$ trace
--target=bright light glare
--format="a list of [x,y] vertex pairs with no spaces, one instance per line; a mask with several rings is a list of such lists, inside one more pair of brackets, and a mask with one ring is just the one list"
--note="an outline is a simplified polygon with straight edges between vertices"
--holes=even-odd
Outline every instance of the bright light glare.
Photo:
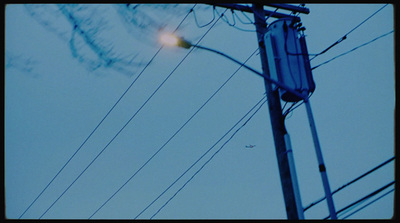
[[172,34],[170,34],[164,33],[166,34],[162,34],[160,38],[161,43],[169,46],[177,46],[179,41],[179,38]]

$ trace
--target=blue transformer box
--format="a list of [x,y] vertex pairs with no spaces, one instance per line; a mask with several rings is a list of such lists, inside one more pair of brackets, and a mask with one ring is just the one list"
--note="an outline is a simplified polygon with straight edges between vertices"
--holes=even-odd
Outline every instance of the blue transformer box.
[[[300,23],[296,22],[290,18],[283,18],[273,22],[268,26],[267,31],[264,36],[264,40],[267,56],[269,69],[271,78],[280,82],[304,95],[308,95],[315,91],[315,84],[312,76],[307,48],[304,33],[301,31],[304,30]],[[281,99],[287,102],[296,102],[302,100],[302,99],[285,90],[280,87],[279,91]],[[279,87],[272,83],[273,90],[277,90]]]

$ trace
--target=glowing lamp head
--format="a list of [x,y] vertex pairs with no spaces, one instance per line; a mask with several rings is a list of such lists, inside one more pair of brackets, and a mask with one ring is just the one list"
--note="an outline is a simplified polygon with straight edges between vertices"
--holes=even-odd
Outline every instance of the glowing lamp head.
[[189,49],[192,45],[187,41],[186,41],[183,39],[172,34],[169,34],[165,33],[160,36],[160,42],[165,45],[170,46],[177,46]]
[[168,46],[177,46],[179,39],[175,35],[171,34],[162,34],[160,38],[161,43]]

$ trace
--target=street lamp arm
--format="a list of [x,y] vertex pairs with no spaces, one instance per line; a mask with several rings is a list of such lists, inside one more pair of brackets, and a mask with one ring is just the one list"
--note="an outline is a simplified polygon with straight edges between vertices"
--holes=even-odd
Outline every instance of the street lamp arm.
[[307,95],[304,95],[283,84],[256,70],[235,59],[228,55],[217,50],[202,46],[198,45],[194,45],[188,41],[180,37],[170,34],[163,34],[160,39],[162,43],[172,46],[178,46],[186,49],[190,49],[192,47],[201,49],[209,51],[220,55],[242,66],[256,74],[262,77],[268,81],[275,84],[280,87],[302,99],[307,103],[308,99]]
[[300,93],[283,84],[256,70],[233,58],[230,56],[217,50],[202,46],[198,45],[191,45],[192,47],[201,49],[216,53],[236,63],[264,78],[280,87],[297,96],[301,98],[306,101],[308,100],[308,97],[307,96]]
[[261,73],[239,61],[235,59],[228,55],[214,49],[213,49],[206,47],[198,45],[191,45],[196,48],[202,49],[216,53],[223,56],[236,63],[257,74],[265,78],[264,74]]

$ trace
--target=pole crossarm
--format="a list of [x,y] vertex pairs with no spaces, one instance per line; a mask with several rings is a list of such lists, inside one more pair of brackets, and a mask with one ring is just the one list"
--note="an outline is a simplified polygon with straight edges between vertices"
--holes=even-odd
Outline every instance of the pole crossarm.
[[287,4],[281,4],[271,3],[267,3],[269,4],[264,4],[264,5],[277,8],[288,10],[294,12],[302,13],[305,14],[309,14],[310,12],[310,10],[309,9],[305,7],[301,7]]
[[[213,6],[226,8],[234,10],[240,10],[238,11],[253,13],[253,11],[252,7],[247,6],[238,4],[227,4],[223,3],[217,4],[219,3],[208,4]],[[264,10],[265,15],[268,16],[276,18],[291,18],[297,21],[300,21],[300,18],[298,17],[282,13],[270,11],[268,10]],[[272,6],[275,7],[284,9],[284,7],[282,6],[278,7],[276,6]],[[302,11],[297,11],[301,13],[305,13],[303,9]],[[274,4],[277,5],[284,5],[282,4]],[[295,7],[297,6],[292,6]]]

